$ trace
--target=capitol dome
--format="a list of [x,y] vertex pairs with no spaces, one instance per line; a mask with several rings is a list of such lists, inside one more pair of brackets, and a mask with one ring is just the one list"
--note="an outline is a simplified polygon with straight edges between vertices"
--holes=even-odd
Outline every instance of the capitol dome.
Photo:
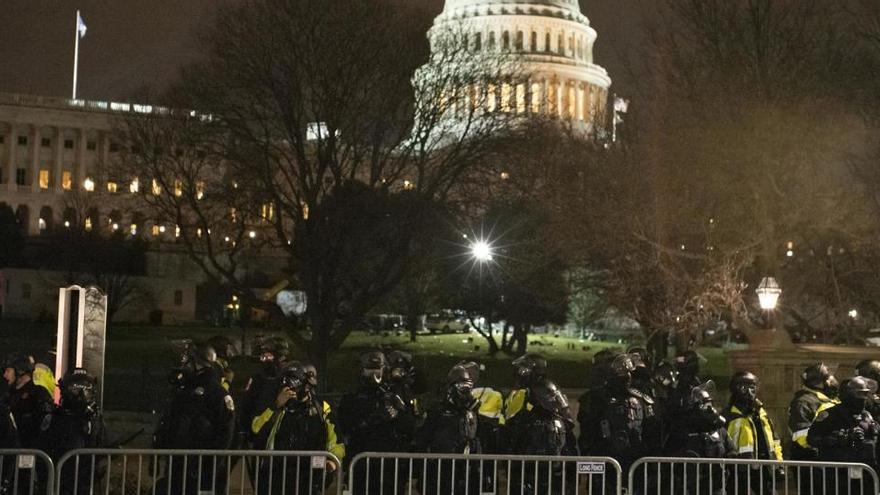
[[[593,49],[597,34],[581,11],[577,0],[446,0],[443,12],[436,17],[428,35],[432,48],[438,45],[436,38],[448,30],[461,29],[466,33],[468,48],[472,50],[515,54],[520,70],[527,81],[514,84],[506,88],[500,83],[490,89],[498,92],[498,105],[493,96],[490,111],[499,110],[522,116],[539,115],[569,121],[574,129],[589,132],[602,125],[611,80],[605,69],[593,62]],[[512,103],[504,104],[505,99]]]

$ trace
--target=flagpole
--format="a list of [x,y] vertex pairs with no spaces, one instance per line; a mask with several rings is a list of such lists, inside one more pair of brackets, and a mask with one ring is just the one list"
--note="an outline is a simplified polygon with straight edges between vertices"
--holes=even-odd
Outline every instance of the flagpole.
[[74,59],[73,76],[72,95],[72,99],[76,100],[77,79],[78,65],[78,53],[80,33],[79,34],[80,12],[78,9],[76,13],[75,28],[74,32],[75,36],[75,52]]

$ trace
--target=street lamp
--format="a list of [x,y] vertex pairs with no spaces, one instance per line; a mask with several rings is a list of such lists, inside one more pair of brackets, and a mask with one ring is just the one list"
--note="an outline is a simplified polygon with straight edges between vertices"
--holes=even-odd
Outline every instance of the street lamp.
[[756,294],[758,295],[760,307],[764,310],[768,311],[773,310],[777,307],[778,301],[782,291],[775,278],[771,277],[764,277],[756,290]]
[[471,254],[473,258],[482,263],[489,262],[493,260],[492,248],[490,244],[482,240],[478,240],[470,245]]

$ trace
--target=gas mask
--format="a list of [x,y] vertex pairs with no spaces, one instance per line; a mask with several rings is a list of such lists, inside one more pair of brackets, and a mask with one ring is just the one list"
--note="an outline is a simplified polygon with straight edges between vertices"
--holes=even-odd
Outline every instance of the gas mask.
[[369,387],[378,387],[383,381],[383,370],[379,369],[363,368],[361,371],[360,380],[363,385]]
[[457,407],[462,408],[470,408],[474,401],[472,396],[473,386],[473,382],[467,381],[461,381],[450,384],[447,391],[448,400]]

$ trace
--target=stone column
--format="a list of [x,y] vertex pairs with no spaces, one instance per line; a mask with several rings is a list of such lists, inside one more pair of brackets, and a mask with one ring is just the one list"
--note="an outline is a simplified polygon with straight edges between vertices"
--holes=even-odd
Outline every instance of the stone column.
[[41,132],[38,125],[33,125],[31,132],[30,154],[29,173],[30,187],[32,192],[40,192],[39,178],[40,162],[39,160],[41,148]]
[[11,124],[9,131],[6,135],[5,141],[8,145],[7,161],[5,162],[4,178],[6,182],[7,190],[14,191],[17,189],[15,180],[17,164],[16,166],[17,157],[18,137],[16,133],[14,124]]
[[63,149],[64,135],[63,128],[56,126],[55,131],[56,138],[53,148],[53,157],[51,183],[56,193],[60,193],[62,190],[63,159]]
[[87,176],[87,172],[85,160],[85,154],[87,142],[87,130],[84,128],[79,128],[77,137],[76,148],[75,180],[74,188],[82,188],[83,182]]
[[567,89],[565,81],[561,80],[556,83],[557,90],[556,91],[556,112],[558,117],[562,117],[564,113],[564,109],[563,104],[564,103],[563,92]]
[[576,104],[575,107],[575,115],[572,117],[583,122],[584,119],[583,104],[583,95],[584,89],[582,83],[578,82],[575,87]]
[[541,83],[542,87],[541,92],[541,99],[539,105],[539,112],[545,116],[549,115],[549,87],[547,79],[543,78]]

